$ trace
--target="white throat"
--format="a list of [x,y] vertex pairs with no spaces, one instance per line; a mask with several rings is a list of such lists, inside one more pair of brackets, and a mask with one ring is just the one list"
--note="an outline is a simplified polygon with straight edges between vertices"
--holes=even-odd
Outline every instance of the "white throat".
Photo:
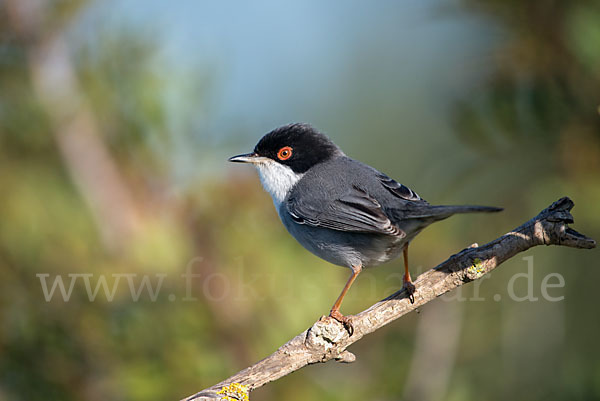
[[288,193],[293,187],[303,176],[303,174],[297,174],[289,167],[281,164],[269,159],[265,159],[262,161],[255,164],[259,174],[264,189],[270,194],[278,211],[279,207]]

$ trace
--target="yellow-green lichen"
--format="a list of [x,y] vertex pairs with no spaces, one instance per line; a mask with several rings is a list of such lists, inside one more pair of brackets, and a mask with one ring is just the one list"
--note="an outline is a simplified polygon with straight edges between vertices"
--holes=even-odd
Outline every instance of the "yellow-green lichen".
[[237,383],[232,383],[229,385],[225,386],[219,391],[216,393],[222,395],[221,400],[230,401],[249,401],[249,397],[248,395],[249,391],[247,386]]
[[471,266],[467,269],[467,273],[472,276],[475,276],[476,279],[485,273],[482,261],[478,258],[474,258],[472,266]]

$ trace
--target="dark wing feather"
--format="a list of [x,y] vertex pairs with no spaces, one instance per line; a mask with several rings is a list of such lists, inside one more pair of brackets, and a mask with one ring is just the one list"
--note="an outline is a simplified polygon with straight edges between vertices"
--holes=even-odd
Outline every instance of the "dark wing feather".
[[401,229],[393,224],[383,211],[379,202],[359,187],[353,186],[348,193],[332,201],[324,201],[316,200],[307,202],[301,201],[294,197],[290,197],[285,204],[288,212],[296,223],[348,232],[382,234],[400,236],[406,235]]
[[409,188],[404,185],[399,183],[393,179],[382,173],[378,173],[378,178],[385,188],[395,196],[402,199],[410,201],[415,201],[426,202],[415,192]]

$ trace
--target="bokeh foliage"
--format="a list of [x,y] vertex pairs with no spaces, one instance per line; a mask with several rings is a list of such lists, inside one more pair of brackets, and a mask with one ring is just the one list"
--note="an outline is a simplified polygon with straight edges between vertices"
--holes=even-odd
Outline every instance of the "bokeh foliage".
[[[60,134],[65,119],[43,97],[34,69],[36,49],[55,35],[63,35],[92,3],[61,1],[44,3],[38,19],[15,12],[17,0],[0,4],[0,267],[0,400],[148,400],[177,399],[216,382],[264,356],[328,311],[347,275],[304,251],[286,234],[255,176],[219,164],[206,167],[215,156],[239,152],[251,142],[226,137],[218,146],[198,117],[210,121],[209,107],[217,96],[206,61],[192,73],[160,55],[161,42],[154,32],[136,25],[100,30],[100,35],[67,42],[77,98],[74,115],[88,109],[96,135],[76,152],[75,163]],[[580,232],[600,237],[600,52],[600,6],[591,0],[531,2],[490,0],[456,3],[457,10],[470,18],[484,17],[498,25],[501,34],[484,77],[471,84],[474,88],[450,100],[452,138],[433,132],[404,136],[394,116],[394,82],[384,89],[368,80],[379,72],[378,46],[356,43],[357,58],[366,53],[357,82],[356,71],[346,72],[355,96],[338,98],[336,105],[317,99],[304,110],[337,110],[341,113],[318,113],[317,121],[335,134],[343,130],[349,153],[381,168],[411,186],[432,203],[490,203],[507,209],[501,217],[456,218],[424,232],[410,248],[415,271],[432,266],[469,243],[491,239],[525,220],[565,193],[576,201],[574,213]],[[450,363],[439,392],[419,399],[472,400],[600,399],[600,320],[594,299],[599,275],[596,253],[552,248],[534,250],[536,296],[543,276],[557,271],[565,277],[564,302],[516,302],[506,298],[506,284],[514,274],[527,270],[525,261],[514,259],[483,283],[477,291],[484,301],[438,303],[457,315],[452,327],[433,322],[427,331],[439,343],[453,330],[460,335],[446,350]],[[418,393],[418,380],[408,376],[418,364],[422,315],[412,315],[359,342],[352,350],[359,356],[356,364],[312,366],[255,392],[254,398],[266,400],[400,399]],[[102,293],[91,303],[81,280],[68,303],[57,297],[46,303],[37,274],[68,277],[72,273],[93,274],[92,286],[99,275],[131,274],[166,277],[155,302],[145,295],[134,303],[123,281],[110,302]],[[344,304],[344,311],[359,311],[399,287],[399,263],[363,273]],[[102,199],[78,183],[76,167],[112,169],[116,183],[94,182],[101,190],[118,192],[128,202],[102,208]],[[183,301],[188,289],[182,276],[188,268],[200,277],[193,280],[192,301]],[[181,182],[178,169],[207,168]],[[100,164],[84,163],[100,150],[109,156]],[[429,109],[419,109],[424,127],[431,127]],[[131,225],[111,224],[120,218],[131,219]],[[468,286],[461,296],[472,297],[475,290]],[[528,289],[521,281],[516,289],[521,294]],[[168,94],[178,96],[176,111]],[[245,137],[257,138],[261,133],[251,131]],[[406,151],[414,143],[421,152]]]

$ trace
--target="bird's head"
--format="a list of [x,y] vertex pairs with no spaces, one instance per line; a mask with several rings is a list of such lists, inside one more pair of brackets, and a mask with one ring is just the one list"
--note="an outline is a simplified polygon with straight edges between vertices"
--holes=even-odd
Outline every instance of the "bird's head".
[[337,156],[342,156],[343,152],[326,136],[307,124],[296,123],[283,126],[275,129],[263,136],[255,147],[253,152],[232,157],[228,160],[232,162],[251,163],[258,169],[263,185],[273,198],[277,207],[293,187],[311,167]]

